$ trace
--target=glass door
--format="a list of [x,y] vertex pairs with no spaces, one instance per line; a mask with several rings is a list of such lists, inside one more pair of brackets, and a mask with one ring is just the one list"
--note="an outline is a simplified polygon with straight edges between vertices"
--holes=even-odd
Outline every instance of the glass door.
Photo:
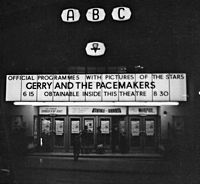
[[139,150],[141,146],[141,140],[142,126],[142,122],[140,117],[133,117],[135,118],[131,118],[130,121],[130,145],[131,149],[137,149]]
[[149,150],[147,149],[152,149],[156,148],[156,141],[157,143],[156,139],[158,131],[156,119],[155,117],[145,117],[143,118],[144,130],[145,134],[144,141],[144,149]]
[[42,151],[47,152],[53,151],[53,123],[52,123],[53,121],[51,117],[41,117],[40,120],[40,146],[42,150]]
[[71,149],[73,147],[73,143],[75,138],[77,134],[80,134],[81,130],[81,125],[80,127],[81,123],[81,117],[71,117],[69,118],[70,126],[70,145]]
[[128,129],[126,120],[124,116],[113,116],[112,119],[112,123],[111,138],[111,142],[112,146],[111,146],[113,154],[114,153],[116,152],[127,153],[129,148],[128,143]]
[[155,150],[157,147],[158,137],[159,133],[158,122],[157,117],[151,116],[144,117],[134,116],[136,117],[131,117],[129,121],[130,125],[130,144],[131,150],[136,150],[144,152],[145,151]]
[[40,146],[43,152],[50,152],[58,150],[64,149],[64,130],[65,118],[63,117],[40,117]]
[[94,119],[93,117],[84,117],[83,119],[84,123],[83,128],[86,127],[87,127],[87,133],[88,131],[87,140],[88,138],[87,143],[87,144],[91,149],[95,147],[94,142],[94,126],[95,128]]
[[64,124],[65,120],[64,117],[55,117],[53,123],[53,141],[55,150],[57,148],[64,148]]
[[95,118],[93,117],[71,117],[69,118],[70,126],[70,144],[71,150],[73,147],[73,143],[75,138],[77,134],[80,134],[81,142],[81,152],[84,153],[88,153],[92,152],[92,151],[95,147],[95,140],[94,142],[95,133],[94,135],[95,129]]
[[109,117],[100,117],[99,120],[99,125],[101,132],[101,136],[102,142],[105,148],[110,148],[111,146],[111,118]]

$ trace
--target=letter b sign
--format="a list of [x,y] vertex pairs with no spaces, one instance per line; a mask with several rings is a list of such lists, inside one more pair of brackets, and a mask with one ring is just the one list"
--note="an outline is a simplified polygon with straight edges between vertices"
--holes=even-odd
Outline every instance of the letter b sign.
[[100,8],[91,8],[90,10],[89,8],[86,14],[87,20],[93,22],[99,22],[104,20],[105,18],[105,14],[106,16],[104,9]]

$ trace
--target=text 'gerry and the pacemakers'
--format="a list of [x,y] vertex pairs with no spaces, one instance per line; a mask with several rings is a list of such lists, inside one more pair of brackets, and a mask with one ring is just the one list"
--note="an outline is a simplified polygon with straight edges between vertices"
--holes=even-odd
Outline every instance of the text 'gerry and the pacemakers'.
[[[7,75],[7,79],[6,98],[7,101],[178,101],[186,101],[186,74],[177,74],[167,73],[165,74],[69,74],[55,75],[57,74],[41,75]],[[12,93],[14,89],[15,93]]]

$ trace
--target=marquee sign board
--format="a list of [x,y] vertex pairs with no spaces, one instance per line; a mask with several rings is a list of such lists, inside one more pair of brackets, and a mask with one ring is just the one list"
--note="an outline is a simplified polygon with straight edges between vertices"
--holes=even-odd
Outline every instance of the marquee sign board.
[[59,107],[39,107],[39,114],[42,115],[66,115],[67,114],[67,110],[66,107],[62,106],[57,106]]
[[97,107],[73,107],[69,106],[68,110],[68,114],[71,115],[126,115],[126,109],[127,111],[126,107],[101,107],[103,106]]
[[34,101],[39,102],[46,101],[50,102],[54,101],[79,102],[84,101],[91,102],[89,101],[118,102],[116,101],[123,102],[127,101],[130,102],[160,102],[187,101],[186,84],[186,74],[180,73],[140,74],[131,74],[127,73],[125,74],[61,74],[63,75],[55,74],[21,75],[7,75],[6,84],[6,101]]
[[129,107],[128,112],[129,115],[156,115],[158,114],[158,110],[157,107]]

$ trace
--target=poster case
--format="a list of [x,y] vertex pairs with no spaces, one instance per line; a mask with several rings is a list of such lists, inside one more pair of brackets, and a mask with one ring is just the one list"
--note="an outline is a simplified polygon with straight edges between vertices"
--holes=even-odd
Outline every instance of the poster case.
[[93,133],[94,131],[94,119],[85,119],[84,122],[84,126],[87,126],[88,130],[88,133]]
[[131,135],[134,136],[139,136],[140,134],[140,121],[138,120],[132,120],[131,123]]
[[55,120],[56,128],[56,135],[63,135],[64,131],[64,121],[62,120]]
[[146,120],[146,135],[149,136],[154,136],[154,131],[155,133],[154,128],[155,128],[154,124],[154,120]]
[[51,120],[51,119],[42,118],[41,121],[41,127],[42,133],[46,134],[50,134],[52,121]]
[[71,133],[74,134],[79,134],[80,132],[80,120],[71,120]]
[[101,123],[100,121],[101,125],[101,133],[104,134],[109,134],[110,132],[110,119],[101,119]]

